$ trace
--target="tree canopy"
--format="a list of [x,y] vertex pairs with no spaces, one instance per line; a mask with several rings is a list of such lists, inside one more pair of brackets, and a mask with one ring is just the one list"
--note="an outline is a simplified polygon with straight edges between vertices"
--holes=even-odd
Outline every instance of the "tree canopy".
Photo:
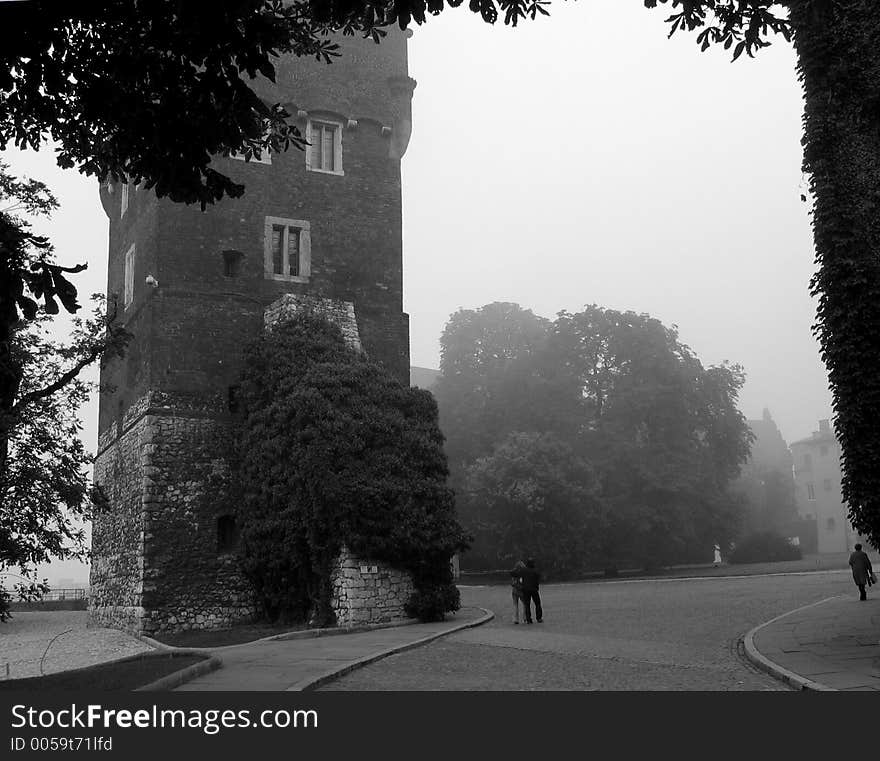
[[[36,566],[53,558],[82,558],[86,551],[79,522],[88,511],[86,468],[91,461],[79,438],[78,410],[92,389],[80,376],[81,371],[107,353],[122,353],[131,335],[115,321],[115,308],[108,313],[103,299],[95,297],[95,310],[89,318],[74,317],[72,337],[65,345],[53,339],[47,327],[51,318],[63,308],[73,313],[80,309],[76,287],[64,276],[72,270],[54,264],[52,244],[44,237],[34,234],[26,215],[47,215],[58,206],[48,187],[37,181],[13,178],[0,161],[0,301],[0,576],[16,567],[19,590],[29,594],[40,590]],[[0,587],[0,621],[5,617],[8,594]],[[18,319],[19,309],[26,319]],[[35,299],[42,300],[42,310]]]
[[553,433],[513,432],[503,437],[489,455],[479,458],[467,467],[464,485],[459,494],[462,514],[473,536],[473,547],[466,558],[468,566],[495,569],[509,567],[529,554],[539,558],[545,571],[558,577],[573,577],[602,551],[601,540],[607,530],[609,517],[600,493],[599,481],[589,462],[576,452],[571,444]]
[[[93,384],[83,380],[71,370],[99,347],[98,356],[107,348],[104,300],[97,299],[94,314],[88,319],[74,318],[73,336],[69,343],[63,345],[53,338],[48,327],[49,317],[43,314],[33,321],[19,324],[11,339],[13,360],[21,372],[13,410],[0,412],[2,431],[2,466],[0,470],[0,622],[6,618],[10,586],[24,596],[37,594],[44,589],[37,573],[39,565],[54,559],[85,559],[89,551],[82,523],[89,519],[91,506],[88,471],[92,458],[81,441],[79,409],[94,389]],[[13,572],[18,582],[4,586],[4,576]]]
[[751,434],[735,403],[745,375],[735,364],[704,368],[674,330],[647,315],[589,306],[579,313],[562,312],[552,324],[513,304],[498,303],[453,314],[441,339],[442,361],[436,392],[465,527],[475,535],[474,550],[467,560],[481,565],[510,562],[520,554],[551,550],[541,562],[560,573],[572,573],[576,568],[613,566],[625,561],[650,565],[689,558],[688,553],[708,550],[717,541],[729,541],[737,532],[741,505],[728,489],[748,454]]

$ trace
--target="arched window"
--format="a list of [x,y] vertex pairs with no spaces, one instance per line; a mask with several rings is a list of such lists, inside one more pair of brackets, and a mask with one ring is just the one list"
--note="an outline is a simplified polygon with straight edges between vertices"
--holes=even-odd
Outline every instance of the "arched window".
[[227,514],[219,517],[217,523],[217,548],[218,554],[228,553],[234,551],[238,542],[238,526],[237,528],[235,517]]

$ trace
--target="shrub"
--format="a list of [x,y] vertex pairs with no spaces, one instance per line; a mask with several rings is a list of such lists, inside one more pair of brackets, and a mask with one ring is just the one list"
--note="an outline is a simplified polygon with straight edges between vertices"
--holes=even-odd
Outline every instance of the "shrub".
[[730,564],[738,564],[764,562],[776,562],[801,559],[802,555],[801,549],[793,545],[785,538],[773,532],[757,532],[747,536],[737,544],[729,559]]
[[444,585],[439,585],[423,589],[416,589],[405,605],[405,611],[409,616],[414,617],[426,622],[443,620],[445,613],[458,610],[460,606],[460,593],[456,586],[450,582]]
[[380,561],[411,572],[417,592],[409,607],[421,618],[436,619],[459,605],[450,570],[450,557],[466,547],[465,537],[455,517],[453,493],[446,483],[448,472],[434,399],[428,392],[403,386],[379,365],[347,347],[338,327],[315,315],[301,314],[259,338],[247,353],[241,395],[244,414],[236,479],[241,492],[236,511],[242,539],[240,558],[243,571],[251,580],[268,619],[304,619],[321,626],[333,624],[330,582],[331,567],[344,544],[358,557]]

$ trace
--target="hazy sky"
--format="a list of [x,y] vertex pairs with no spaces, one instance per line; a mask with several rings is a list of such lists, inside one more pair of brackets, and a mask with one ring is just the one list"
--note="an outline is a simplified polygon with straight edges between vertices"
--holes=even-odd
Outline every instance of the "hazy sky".
[[[807,288],[814,266],[800,149],[802,103],[792,48],[781,39],[757,57],[731,63],[725,51],[702,53],[687,33],[667,41],[664,8],[648,12],[640,0],[581,0],[552,5],[552,16],[513,29],[487,26],[463,7],[432,19],[410,39],[410,73],[418,82],[413,101],[413,136],[403,163],[405,306],[410,315],[412,364],[438,367],[440,333],[451,312],[499,300],[514,301],[547,317],[590,304],[648,313],[680,329],[680,336],[706,364],[729,360],[744,365],[748,377],[740,408],[752,419],[768,406],[788,442],[808,435],[831,410],[826,376],[811,329],[816,308]],[[99,203],[96,181],[56,169],[51,153],[25,157],[9,150],[3,157],[16,170],[44,179],[57,193],[63,206],[47,227],[63,263],[89,261],[89,271],[76,279],[83,295],[106,287],[107,221]],[[94,405],[85,412],[86,440],[94,447],[97,412]]]

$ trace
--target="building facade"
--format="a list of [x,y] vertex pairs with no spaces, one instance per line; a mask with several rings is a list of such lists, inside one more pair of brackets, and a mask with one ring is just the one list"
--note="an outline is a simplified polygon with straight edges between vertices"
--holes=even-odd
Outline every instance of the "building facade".
[[836,553],[851,552],[855,543],[862,541],[849,523],[846,506],[842,499],[841,486],[840,448],[829,420],[819,420],[819,430],[812,433],[810,437],[797,441],[791,444],[798,510],[802,517],[816,520],[818,553]]
[[236,528],[233,515],[216,488],[226,474],[243,348],[281,311],[302,304],[325,306],[371,357],[380,361],[404,383],[409,381],[408,316],[403,312],[401,178],[400,165],[411,131],[411,99],[415,83],[407,72],[407,34],[393,30],[381,44],[349,37],[338,39],[343,55],[331,65],[292,57],[278,60],[276,82],[261,81],[256,89],[267,102],[283,104],[312,145],[305,152],[294,150],[249,161],[218,157],[215,166],[247,186],[243,198],[225,200],[205,210],[157,199],[152,193],[122,184],[101,186],[101,201],[110,220],[108,294],[117,296],[119,312],[134,337],[125,357],[102,365],[96,481],[107,499],[94,518],[90,616],[92,623],[142,632],[226,626],[253,615],[253,599],[235,563]]
[[792,454],[769,410],[764,408],[761,419],[747,421],[754,438],[748,460],[742,467],[740,476],[733,484],[734,489],[746,498],[747,511],[742,533],[764,532],[768,531],[782,535],[808,553],[817,551],[816,526],[815,520],[801,518],[797,508]]

